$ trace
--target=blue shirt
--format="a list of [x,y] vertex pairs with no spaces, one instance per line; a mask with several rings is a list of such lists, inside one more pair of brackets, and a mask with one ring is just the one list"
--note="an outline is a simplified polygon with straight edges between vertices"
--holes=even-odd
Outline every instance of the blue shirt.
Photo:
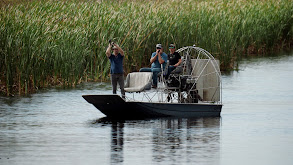
[[[151,68],[161,68],[161,64],[159,63],[158,56],[157,56],[156,60],[152,63]],[[168,55],[167,54],[163,52],[161,55],[162,59],[164,60],[163,67],[164,69],[165,67],[168,59]],[[153,52],[151,58],[155,56],[156,54],[156,52]]]
[[110,73],[113,74],[119,74],[123,73],[123,61],[124,55],[123,57],[120,53],[116,56],[113,54],[110,55],[109,58],[111,65]]

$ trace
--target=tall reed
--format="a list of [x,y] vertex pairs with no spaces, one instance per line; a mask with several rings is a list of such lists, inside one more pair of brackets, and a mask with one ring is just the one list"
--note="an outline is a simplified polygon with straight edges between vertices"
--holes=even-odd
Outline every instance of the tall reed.
[[16,92],[20,94],[34,91],[41,87],[45,87],[53,85],[72,86],[84,81],[108,80],[110,63],[105,54],[109,39],[114,39],[124,50],[126,55],[124,63],[124,68],[127,73],[134,69],[149,65],[149,59],[156,43],[162,43],[166,49],[168,44],[174,43],[179,47],[195,44],[207,50],[220,60],[222,69],[233,68],[233,63],[237,58],[250,53],[261,53],[261,51],[268,51],[274,48],[292,44],[293,36],[293,5],[292,0],[233,0],[185,1],[175,0],[151,1],[127,0],[118,2],[114,1],[105,1],[101,2],[93,1],[36,1],[11,5],[2,5],[0,15],[0,91],[4,94],[9,95]]

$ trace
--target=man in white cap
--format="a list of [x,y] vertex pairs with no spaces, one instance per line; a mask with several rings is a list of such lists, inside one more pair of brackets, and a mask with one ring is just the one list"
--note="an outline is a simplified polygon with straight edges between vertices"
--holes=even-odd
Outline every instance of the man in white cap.
[[151,67],[152,68],[142,68],[141,67],[140,72],[153,72],[153,82],[152,86],[153,88],[157,88],[157,81],[158,73],[161,72],[161,66],[162,64],[164,69],[168,59],[168,55],[167,54],[163,52],[163,48],[161,44],[157,44],[156,47],[156,52],[153,52],[151,56],[150,63],[152,64]]
[[[113,90],[113,94],[116,94],[117,88],[117,82],[119,85],[121,90],[122,98],[125,98],[124,82],[123,63],[124,55],[124,51],[116,44],[112,42],[110,42],[108,47],[106,51],[106,54],[110,61],[111,65],[110,73],[111,75],[111,81]],[[111,47],[112,47],[113,53],[112,55],[111,51]]]

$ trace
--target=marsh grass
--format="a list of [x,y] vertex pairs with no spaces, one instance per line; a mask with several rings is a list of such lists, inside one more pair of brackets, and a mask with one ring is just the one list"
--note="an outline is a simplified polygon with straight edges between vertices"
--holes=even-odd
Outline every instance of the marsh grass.
[[293,5],[292,0],[231,0],[185,1],[174,0],[170,1],[133,1],[127,0],[118,2],[114,1],[50,1],[33,1],[29,3],[22,3],[1,5],[0,18],[0,74],[0,89],[3,94],[8,95],[18,92],[20,94],[32,92],[43,87],[58,85],[65,87],[71,87],[85,81],[106,81],[109,76],[109,60],[105,57],[105,52],[109,39],[114,39],[123,49],[126,55],[124,63],[124,68],[126,73],[149,65],[149,59],[151,52],[155,50],[155,43],[162,43],[166,49],[168,44],[173,43],[180,47],[194,44],[207,50],[221,61],[221,69],[233,69],[235,61],[245,55],[263,53],[276,49],[281,50],[285,46],[291,46],[293,37]]

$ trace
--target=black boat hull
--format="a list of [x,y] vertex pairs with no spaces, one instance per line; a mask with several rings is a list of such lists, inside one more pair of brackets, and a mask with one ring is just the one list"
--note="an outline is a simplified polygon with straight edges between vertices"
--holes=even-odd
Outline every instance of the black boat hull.
[[83,95],[82,97],[88,102],[92,104],[99,110],[108,117],[113,118],[121,118],[126,119],[143,118],[166,117],[192,118],[197,117],[219,117],[221,112],[222,106],[221,104],[209,104],[187,103],[159,103],[137,102],[125,102],[120,96],[116,95]]

